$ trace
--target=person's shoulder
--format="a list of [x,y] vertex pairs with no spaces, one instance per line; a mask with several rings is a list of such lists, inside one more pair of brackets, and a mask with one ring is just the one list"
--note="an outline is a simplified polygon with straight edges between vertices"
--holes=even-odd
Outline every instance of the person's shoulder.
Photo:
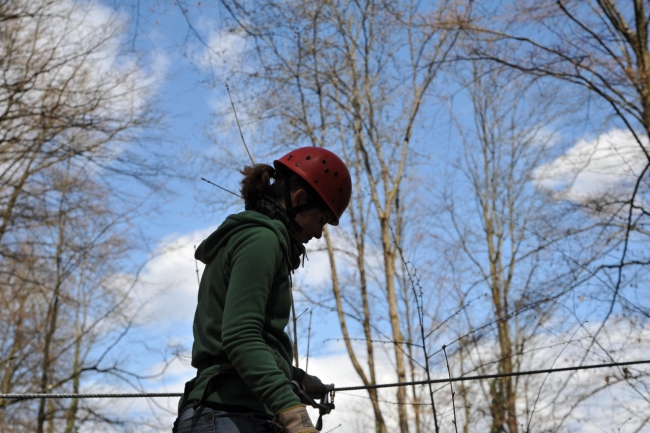
[[276,248],[280,250],[286,246],[286,229],[283,224],[271,219],[266,216],[254,211],[246,211],[227,217],[239,222],[238,229],[233,235],[231,241],[237,245],[248,244],[246,245],[254,244],[256,247],[265,249],[272,248]]
[[281,243],[287,243],[289,237],[287,229],[281,221],[275,220],[259,212],[251,210],[247,210],[236,214],[230,215],[227,219],[232,221],[236,221],[240,224],[244,225],[246,229],[259,228],[270,230],[275,233],[280,240]]
[[239,232],[240,236],[250,239],[255,239],[264,242],[268,243],[279,244],[280,240],[276,232],[273,228],[266,225],[252,225],[252,226],[244,228]]

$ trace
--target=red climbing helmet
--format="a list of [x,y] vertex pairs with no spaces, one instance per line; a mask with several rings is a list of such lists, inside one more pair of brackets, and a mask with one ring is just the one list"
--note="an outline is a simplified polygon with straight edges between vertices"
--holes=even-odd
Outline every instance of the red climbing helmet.
[[303,147],[290,152],[274,162],[274,167],[278,170],[285,168],[301,177],[316,191],[335,216],[336,220],[329,223],[334,226],[338,225],[340,218],[349,204],[351,197],[352,187],[351,176],[345,164],[339,157],[329,150],[318,147]]

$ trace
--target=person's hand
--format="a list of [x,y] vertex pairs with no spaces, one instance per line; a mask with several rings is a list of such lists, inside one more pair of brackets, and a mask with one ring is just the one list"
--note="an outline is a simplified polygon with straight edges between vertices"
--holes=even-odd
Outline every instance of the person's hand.
[[305,392],[313,398],[320,398],[326,393],[335,388],[333,384],[324,385],[318,377],[310,375],[305,373],[301,383],[304,388]]
[[284,410],[278,414],[278,419],[287,433],[318,433],[313,424],[306,410],[306,406],[301,404]]

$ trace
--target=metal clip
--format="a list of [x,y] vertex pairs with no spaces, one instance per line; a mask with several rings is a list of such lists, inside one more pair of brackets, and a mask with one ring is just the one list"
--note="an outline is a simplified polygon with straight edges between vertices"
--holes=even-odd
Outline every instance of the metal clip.
[[[293,390],[298,396],[300,398],[301,402],[314,408],[319,410],[319,417],[316,424],[315,429],[321,432],[322,426],[322,416],[330,413],[335,407],[334,403],[330,401],[330,396],[334,396],[333,392],[327,391],[326,390],[322,396],[313,397],[307,393],[302,385],[295,381],[291,381],[291,386]],[[316,402],[316,398],[321,399],[320,403]]]

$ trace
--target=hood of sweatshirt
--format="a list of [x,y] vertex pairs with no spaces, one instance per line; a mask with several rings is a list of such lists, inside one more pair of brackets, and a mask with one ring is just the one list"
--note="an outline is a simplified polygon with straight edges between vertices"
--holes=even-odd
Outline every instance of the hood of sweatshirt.
[[253,227],[265,227],[272,231],[276,234],[288,261],[289,253],[289,236],[286,228],[282,222],[272,219],[267,216],[255,211],[245,211],[238,214],[229,215],[220,226],[200,244],[195,253],[195,258],[203,263],[207,266],[217,255],[219,249],[223,247],[233,235],[241,230]]

